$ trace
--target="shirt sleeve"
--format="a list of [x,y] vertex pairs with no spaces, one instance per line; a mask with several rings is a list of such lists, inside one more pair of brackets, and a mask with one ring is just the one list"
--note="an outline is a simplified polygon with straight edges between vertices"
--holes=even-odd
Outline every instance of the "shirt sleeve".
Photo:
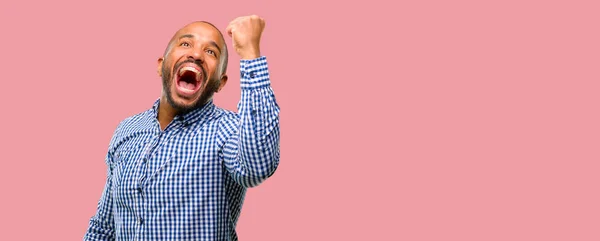
[[105,185],[102,194],[98,203],[95,215],[90,219],[88,228],[83,239],[85,241],[115,241],[114,222],[113,210],[112,186],[112,178],[114,161],[113,160],[113,155],[110,150],[115,142],[120,125],[118,126],[114,133],[109,146],[109,150],[106,156],[105,160],[107,167],[107,176]]
[[112,171],[109,165],[106,183],[102,194],[100,199],[98,203],[96,214],[90,219],[89,226],[86,233],[84,237],[84,241],[103,241],[114,240],[114,231],[113,223],[114,225],[112,210],[111,183],[111,179]]
[[266,57],[262,56],[256,59],[246,60],[241,60],[240,64],[241,78],[241,99],[238,105],[238,115],[230,115],[225,119],[223,136],[225,140],[224,148],[222,153],[225,167],[237,183],[245,187],[253,187],[258,185],[274,174],[279,162],[279,149],[280,138],[279,115],[280,110],[271,87]]

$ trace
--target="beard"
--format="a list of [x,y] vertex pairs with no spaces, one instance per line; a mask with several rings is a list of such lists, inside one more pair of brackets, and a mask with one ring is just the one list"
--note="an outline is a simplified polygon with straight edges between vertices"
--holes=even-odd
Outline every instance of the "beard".
[[[202,82],[200,88],[201,93],[194,102],[188,105],[180,104],[175,101],[173,97],[172,89],[173,85],[173,70],[168,69],[167,65],[163,64],[161,71],[162,71],[162,78],[163,92],[165,93],[168,103],[178,112],[183,114],[193,110],[199,108],[203,107],[212,97],[217,90],[219,86],[219,79],[214,76],[206,77],[206,72],[202,65],[196,64],[203,71],[202,76],[205,78]],[[196,63],[190,60],[186,60],[176,64],[173,68],[175,71],[180,66],[185,63]]]

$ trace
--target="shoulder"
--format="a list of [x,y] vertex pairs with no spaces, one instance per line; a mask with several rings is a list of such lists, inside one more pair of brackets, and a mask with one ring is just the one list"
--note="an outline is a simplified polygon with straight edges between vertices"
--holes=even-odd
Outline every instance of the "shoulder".
[[151,110],[146,110],[146,111],[135,114],[126,118],[119,122],[119,123],[115,129],[109,145],[109,149],[114,151],[124,142],[129,139],[137,133],[142,132],[152,126],[152,114]]
[[115,134],[120,134],[135,131],[148,125],[151,120],[151,118],[149,118],[152,114],[150,110],[145,111],[128,117],[122,120],[118,125],[115,131]]
[[240,121],[239,115],[235,112],[230,110],[224,109],[220,107],[216,107],[214,116],[217,122],[218,131],[220,136],[225,139],[237,132]]
[[239,121],[239,117],[238,113],[235,112],[230,110],[224,109],[220,107],[216,107],[215,110],[215,117],[217,118],[220,125],[224,125],[222,124],[229,125],[235,123]]

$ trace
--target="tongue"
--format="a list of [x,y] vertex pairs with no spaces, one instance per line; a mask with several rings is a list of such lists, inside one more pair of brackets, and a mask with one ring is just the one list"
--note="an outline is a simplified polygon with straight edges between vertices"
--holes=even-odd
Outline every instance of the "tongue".
[[189,83],[184,81],[180,81],[180,86],[186,89],[190,90],[194,90],[196,86],[195,83]]

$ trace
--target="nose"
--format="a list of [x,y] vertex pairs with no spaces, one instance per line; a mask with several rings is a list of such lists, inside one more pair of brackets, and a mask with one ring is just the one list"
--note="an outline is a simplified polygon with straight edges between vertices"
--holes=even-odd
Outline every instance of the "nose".
[[201,50],[199,49],[192,49],[188,52],[187,57],[187,58],[192,60],[197,61],[203,62],[204,61],[204,57]]

